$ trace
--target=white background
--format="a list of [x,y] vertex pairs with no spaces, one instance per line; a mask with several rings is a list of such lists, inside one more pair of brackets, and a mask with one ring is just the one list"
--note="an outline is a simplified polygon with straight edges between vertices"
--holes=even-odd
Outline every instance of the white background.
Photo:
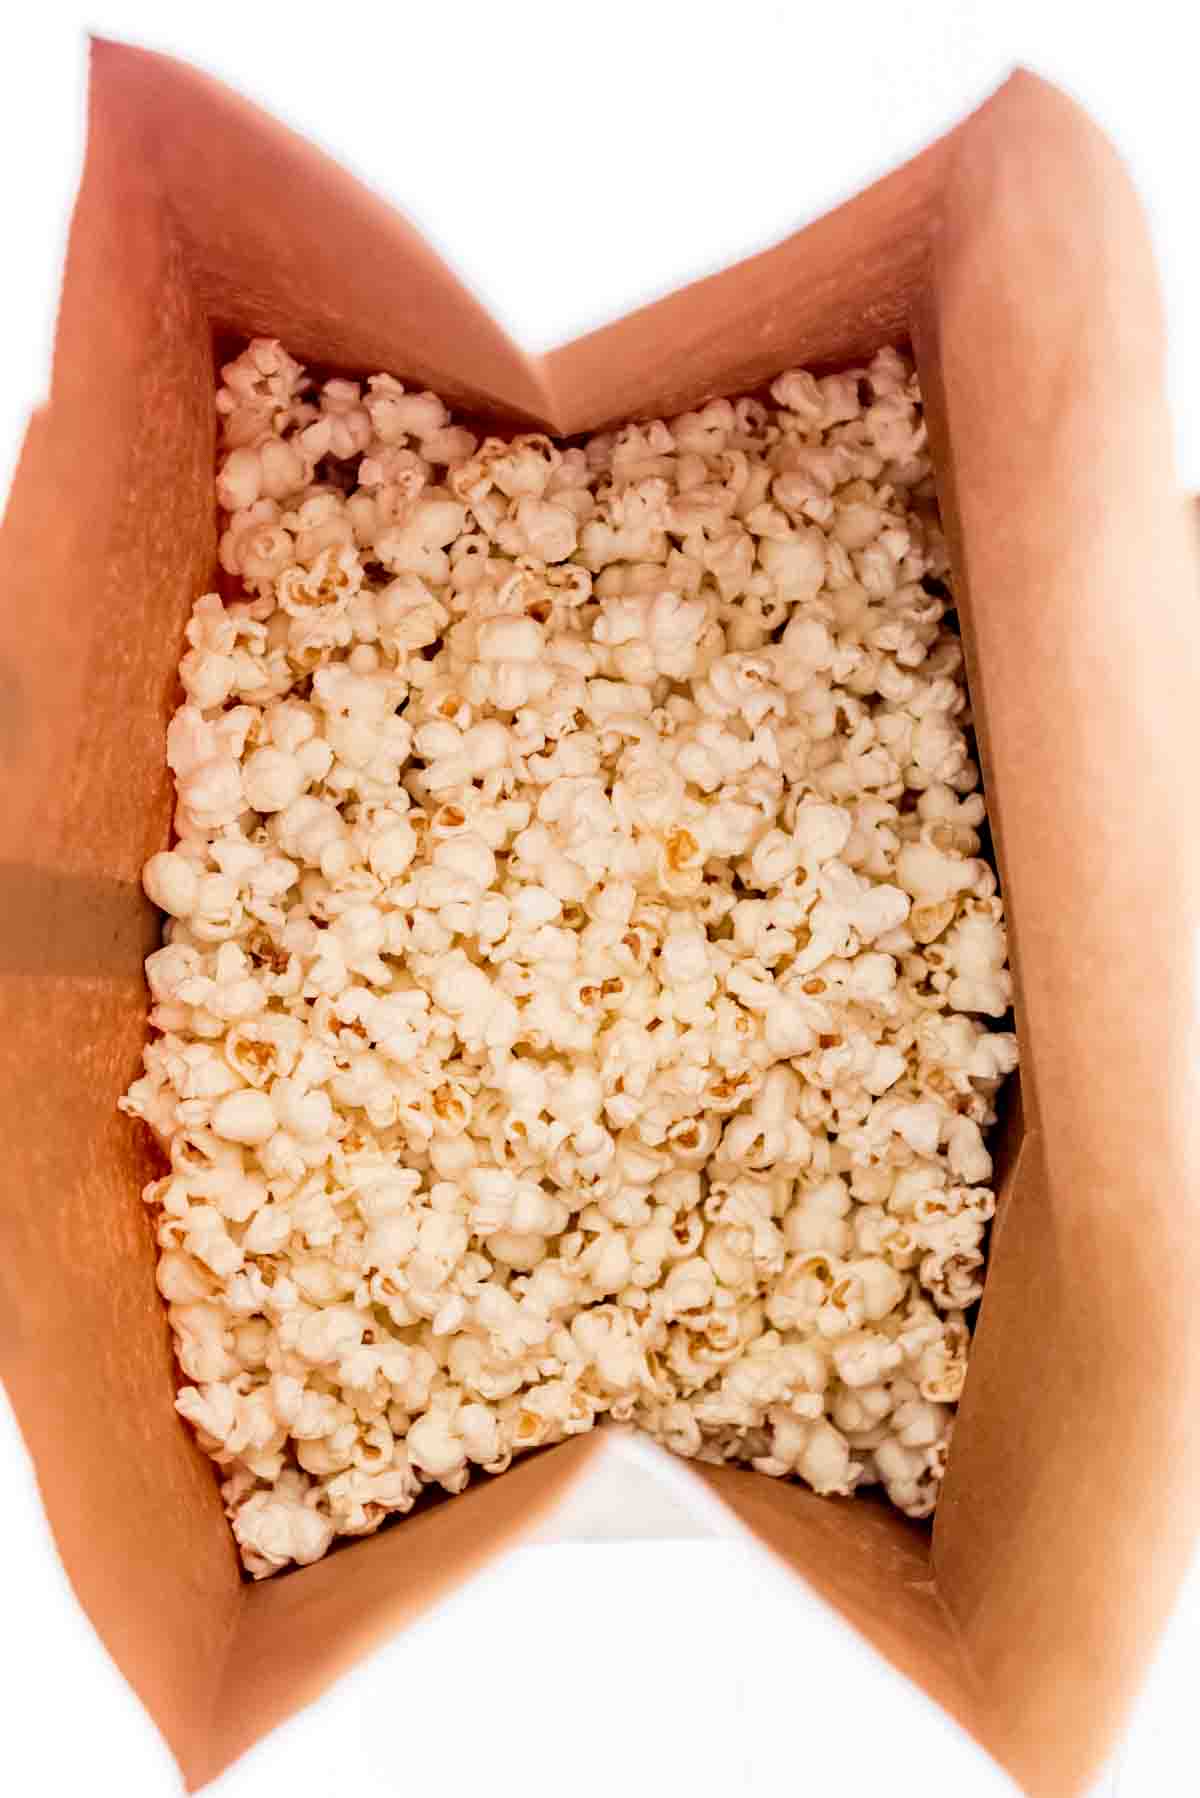
[[[19,46],[8,36],[0,124],[0,240],[7,246],[0,306],[10,355],[0,396],[0,496],[5,491],[26,412],[46,394],[60,255],[82,153],[86,28],[190,57],[318,140],[411,215],[510,329],[533,349],[550,346],[786,234],[915,150],[985,95],[1018,59],[1059,81],[1099,117],[1127,158],[1149,211],[1165,287],[1181,482],[1200,490],[1200,111],[1181,9],[1165,4],[865,0],[827,7],[753,0],[462,0],[440,5],[158,5],[100,0],[88,10],[50,3],[22,11]],[[537,1798],[571,1787],[576,1795],[682,1789],[700,1798],[832,1787],[852,1796],[881,1785],[896,1798],[953,1791],[981,1798],[1013,1790],[958,1734],[711,1511],[682,1509],[670,1469],[620,1444],[558,1533],[585,1538],[526,1547],[383,1652],[219,1782],[220,1798],[467,1792],[485,1781]],[[172,1762],[73,1602],[51,1547],[20,1438],[0,1393],[0,1535],[5,1551],[4,1760],[12,1791],[166,1794],[178,1789]],[[1197,1789],[1190,1737],[1200,1625],[1200,1572],[1187,1590],[1104,1792],[1126,1798]],[[591,1539],[616,1515],[645,1537],[631,1544]]]

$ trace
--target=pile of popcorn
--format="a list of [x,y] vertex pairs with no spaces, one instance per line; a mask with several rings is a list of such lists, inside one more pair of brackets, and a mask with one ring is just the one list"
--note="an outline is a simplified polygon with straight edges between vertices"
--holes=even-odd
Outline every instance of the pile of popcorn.
[[911,1516],[934,1508],[969,1349],[964,1310],[981,1294],[992,1163],[982,1135],[1016,1054],[1001,903],[980,843],[984,812],[916,377],[897,351],[836,376],[784,373],[769,392],[560,446],[541,435],[481,439],[389,375],[314,384],[276,341],[257,340],[223,370],[220,561],[242,598],[197,600],[179,673],[186,696],[168,730],[178,842],[146,864],[145,889],[169,919],[147,967],[155,1033],[123,1107],[152,1128],[171,1166],[144,1194],[157,1213],[159,1274],[185,1376],[177,1407],[224,1472],[223,1495],[247,1569],[259,1578],[375,1528],[433,1484],[449,1491],[608,1417],[639,1426],[680,1454],[798,1477],[821,1494],[877,1483]]

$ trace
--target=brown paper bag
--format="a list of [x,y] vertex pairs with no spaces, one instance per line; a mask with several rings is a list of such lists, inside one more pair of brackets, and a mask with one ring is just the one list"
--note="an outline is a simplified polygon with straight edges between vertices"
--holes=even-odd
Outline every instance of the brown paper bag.
[[752,1473],[695,1469],[706,1486],[1035,1794],[1076,1793],[1102,1762],[1154,1643],[1196,1534],[1200,1473],[1200,1251],[1194,1008],[1200,855],[1192,816],[1200,647],[1188,520],[1173,483],[1157,291],[1144,225],[1127,179],[1104,137],[1061,93],[1024,74],[913,162],[778,247],[536,361],[515,348],[404,221],[301,139],[186,65],[100,42],[93,49],[88,155],[67,260],[50,406],[32,420],[0,540],[0,995],[0,1120],[6,1160],[0,1231],[0,1369],[30,1446],[61,1555],[81,1601],[195,1787],[330,1683],[342,1669],[550,1512],[596,1447],[580,1438],[309,1568],[254,1586],[242,1580],[212,1471],[172,1408],[174,1369],[140,1188],[150,1171],[144,1134],[114,1108],[136,1067],[146,1021],[141,962],[157,928],[139,889],[139,864],[167,839],[170,800],[163,741],[186,613],[214,571],[214,334],[274,334],[301,358],[351,373],[391,369],[498,421],[566,433],[754,387],[786,365],[838,365],[906,336],[914,343],[935,435],[1019,980],[1024,1106],[1012,1106],[992,1267],[944,1494],[932,1534],[869,1498],[830,1501]]

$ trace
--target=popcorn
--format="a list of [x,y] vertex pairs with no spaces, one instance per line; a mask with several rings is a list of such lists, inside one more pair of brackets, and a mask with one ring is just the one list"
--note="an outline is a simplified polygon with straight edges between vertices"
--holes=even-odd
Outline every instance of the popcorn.
[[299,756],[273,746],[265,746],[256,750],[246,759],[242,769],[242,786],[247,804],[254,810],[264,814],[282,811],[300,797],[308,783],[306,769]]
[[317,1495],[311,1483],[298,1472],[290,1475],[285,1472],[268,1489],[255,1491],[232,1510],[233,1529],[247,1568],[255,1577],[262,1577],[290,1564],[308,1565],[324,1556],[333,1541],[335,1530],[333,1521],[308,1500]]
[[[441,1483],[454,1479],[464,1468],[468,1457],[467,1443],[443,1408],[428,1411],[410,1426],[406,1441],[409,1461],[417,1472]],[[478,1412],[483,1407],[473,1406],[471,1411]]]
[[610,1416],[643,1426],[673,1450],[846,1494],[874,1481],[915,1517],[933,1509],[970,1346],[963,1310],[980,1294],[993,1193],[985,1132],[1017,1042],[989,1025],[1012,1004],[1003,909],[979,843],[985,813],[969,739],[961,648],[924,576],[945,577],[945,554],[926,516],[930,463],[910,366],[893,350],[844,375],[781,374],[766,404],[723,400],[564,448],[537,434],[478,442],[437,399],[383,375],[314,385],[277,343],[259,338],[221,372],[220,561],[247,597],[196,601],[180,671],[185,696],[166,733],[179,840],[145,864],[144,890],[167,916],[166,943],[146,960],[155,1035],[122,1107],[158,1134],[172,1171],[146,1188],[160,1243],[159,1278],[186,1378],[177,1406],[226,1475],[222,1492],[248,1572],[263,1578],[410,1509],[427,1485],[449,1491]]
[[273,1135],[278,1127],[276,1112],[270,1099],[265,1093],[248,1088],[229,1095],[217,1104],[212,1113],[212,1127],[216,1134],[230,1142],[251,1145],[263,1144]]

